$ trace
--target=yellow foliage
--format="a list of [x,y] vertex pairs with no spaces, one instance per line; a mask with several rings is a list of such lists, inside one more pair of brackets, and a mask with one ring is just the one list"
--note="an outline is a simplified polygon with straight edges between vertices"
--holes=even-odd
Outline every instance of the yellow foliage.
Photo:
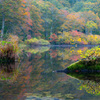
[[78,50],[76,51],[80,54],[82,54],[82,50]]
[[83,83],[79,88],[79,90],[85,89],[87,93],[93,94],[96,95],[100,95],[100,84],[99,83],[97,84],[96,82],[90,81],[84,81],[84,85]]
[[80,37],[77,41],[81,42],[81,38]]
[[63,37],[61,35],[57,38],[59,39],[62,39]]
[[36,42],[34,43],[38,43],[38,39],[34,38],[32,39],[31,39],[26,40],[26,42],[32,43]]
[[99,47],[95,47],[91,49],[86,51],[86,52],[81,54],[81,57],[84,58],[91,57],[89,58],[96,57],[100,57],[100,48]]
[[63,35],[62,34],[58,36],[58,40],[65,43],[70,44],[100,44],[100,36],[98,35],[88,35],[82,34],[78,36],[76,35],[72,36],[74,35],[70,34],[70,32],[65,32],[64,30]]

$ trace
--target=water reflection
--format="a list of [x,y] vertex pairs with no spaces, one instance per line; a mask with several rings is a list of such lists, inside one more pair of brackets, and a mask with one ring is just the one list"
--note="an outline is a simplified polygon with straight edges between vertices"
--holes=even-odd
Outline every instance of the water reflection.
[[69,73],[65,73],[71,76],[72,77],[76,78],[80,80],[84,80],[80,83],[79,90],[85,89],[87,93],[93,94],[96,95],[100,95],[100,73],[92,73],[94,72],[90,73],[83,73],[71,72],[67,72]]
[[64,100],[68,99],[69,100],[73,100],[77,99],[82,100],[80,99],[86,100],[83,98],[89,97],[90,99],[90,100],[93,100],[93,98],[98,98],[91,94],[91,97],[89,93],[86,93],[85,89],[80,90],[82,89],[79,90],[79,87],[82,86],[83,82],[82,84],[83,81],[78,80],[74,78],[71,78],[70,76],[63,73],[53,73],[53,71],[61,69],[65,69],[67,66],[81,58],[80,55],[79,50],[84,51],[88,49],[88,47],[75,48],[71,47],[72,48],[51,48],[47,50],[49,51],[35,53],[29,52],[28,52],[24,50],[22,54],[23,54],[21,58],[21,63],[20,63],[18,68],[19,72],[16,78],[16,81],[13,81],[13,83],[4,82],[0,81],[0,88],[1,86],[0,95],[0,100],[29,100],[27,99],[33,100],[31,99],[38,100],[43,100],[45,97],[45,100],[49,99],[50,100]]
[[18,68],[17,70],[18,64],[18,62],[10,62],[6,63],[2,63],[0,66],[0,80],[10,81],[14,81],[14,80],[18,73]]

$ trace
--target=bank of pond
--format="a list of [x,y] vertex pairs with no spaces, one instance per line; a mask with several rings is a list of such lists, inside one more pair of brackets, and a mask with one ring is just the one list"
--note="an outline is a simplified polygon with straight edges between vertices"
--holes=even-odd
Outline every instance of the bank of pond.
[[[35,38],[28,39],[24,42],[21,41],[18,37],[19,36],[11,35],[10,35],[8,39],[5,41],[0,41],[0,63],[4,63],[17,61],[21,58],[19,58],[19,54],[21,54],[21,50],[23,50],[23,48],[26,52],[30,52],[36,54],[34,53],[40,52],[41,52],[41,53],[49,50],[50,46],[50,45],[49,41],[43,39],[39,39]],[[85,52],[79,51],[82,58],[81,60],[76,62],[68,67],[67,70],[73,70],[71,71],[77,70],[79,73],[80,71],[83,72],[85,70],[100,70],[100,50],[99,46],[97,46],[93,48],[89,50],[88,50]],[[26,48],[25,50],[25,46],[27,48],[28,45],[30,49],[27,50]],[[34,49],[38,46],[40,46],[39,49]],[[78,45],[73,45],[76,46]]]

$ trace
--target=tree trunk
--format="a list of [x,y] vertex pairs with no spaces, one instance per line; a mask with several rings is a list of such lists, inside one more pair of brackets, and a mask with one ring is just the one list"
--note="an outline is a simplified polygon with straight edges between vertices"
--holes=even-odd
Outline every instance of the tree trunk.
[[1,35],[1,39],[4,39],[2,38],[4,33],[5,20],[5,16],[3,12],[2,13],[2,24]]
[[86,36],[88,34],[88,30],[85,26],[85,30]]
[[91,27],[90,32],[91,36],[92,35],[92,31],[93,29]]

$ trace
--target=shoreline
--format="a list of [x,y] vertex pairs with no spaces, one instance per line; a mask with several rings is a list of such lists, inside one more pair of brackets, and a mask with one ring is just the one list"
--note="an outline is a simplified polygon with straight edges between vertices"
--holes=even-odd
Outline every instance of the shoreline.
[[60,47],[64,48],[69,47],[91,47],[100,46],[100,45],[34,45],[30,47],[44,47],[42,46],[47,47]]

